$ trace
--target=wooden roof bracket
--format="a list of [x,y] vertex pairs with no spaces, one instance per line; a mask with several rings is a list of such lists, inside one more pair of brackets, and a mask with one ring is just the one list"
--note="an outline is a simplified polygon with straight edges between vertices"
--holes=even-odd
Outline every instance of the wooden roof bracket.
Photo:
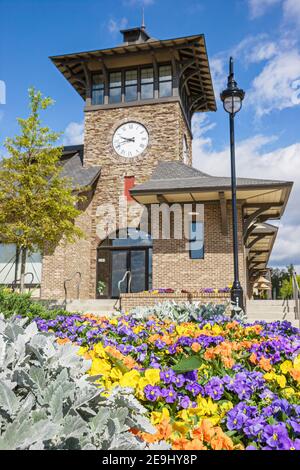
[[272,207],[272,205],[270,204],[264,204],[259,208],[252,214],[247,217],[244,221],[244,240],[246,241],[249,235],[249,228],[253,226],[258,220],[259,216],[261,215]]

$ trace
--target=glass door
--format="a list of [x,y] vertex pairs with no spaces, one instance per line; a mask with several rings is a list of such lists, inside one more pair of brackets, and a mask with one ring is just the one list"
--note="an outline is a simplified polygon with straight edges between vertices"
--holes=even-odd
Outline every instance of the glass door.
[[146,271],[147,267],[146,258],[147,258],[145,250],[131,250],[130,253],[130,269],[132,278],[131,283],[131,292],[136,293],[141,292],[146,290],[146,275],[147,277]]
[[[115,250],[111,252],[111,298],[119,298],[119,290],[118,283],[123,279],[125,275],[128,270],[128,250]],[[126,281],[121,284],[121,293],[126,293],[128,290],[128,276]]]

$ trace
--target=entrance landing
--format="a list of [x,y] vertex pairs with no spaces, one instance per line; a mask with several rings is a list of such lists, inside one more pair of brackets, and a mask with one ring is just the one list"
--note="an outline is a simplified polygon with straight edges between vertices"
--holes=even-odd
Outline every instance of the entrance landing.
[[71,312],[75,312],[83,314],[92,314],[98,316],[108,316],[112,314],[115,310],[116,299],[100,299],[96,300],[90,299],[85,300],[78,300],[68,301],[66,308],[67,311]]

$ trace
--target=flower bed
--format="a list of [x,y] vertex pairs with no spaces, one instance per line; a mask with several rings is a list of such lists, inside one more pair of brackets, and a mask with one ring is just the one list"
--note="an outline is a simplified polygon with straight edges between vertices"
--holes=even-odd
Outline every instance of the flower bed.
[[40,331],[54,331],[60,343],[71,341],[81,345],[80,353],[87,359],[93,359],[89,375],[100,376],[97,381],[104,389],[104,395],[109,395],[115,387],[130,387],[133,393],[147,409],[150,418],[157,431],[154,435],[140,432],[133,427],[130,432],[150,444],[164,440],[171,444],[173,449],[207,449],[220,450],[249,449],[277,450],[300,449],[300,340],[299,331],[287,322],[243,324],[227,320],[191,322],[181,324],[152,318],[144,321],[127,316],[109,319],[103,318],[72,316],[67,318],[58,316],[55,320],[36,320]]

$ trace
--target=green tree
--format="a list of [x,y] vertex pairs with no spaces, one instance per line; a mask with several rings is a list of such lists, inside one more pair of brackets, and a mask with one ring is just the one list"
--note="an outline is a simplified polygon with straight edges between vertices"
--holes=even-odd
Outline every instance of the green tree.
[[273,293],[275,289],[276,294],[276,298],[277,298],[281,297],[280,292],[282,286],[284,281],[289,279],[292,274],[290,271],[291,267],[289,266],[288,265],[287,269],[273,268],[271,268],[271,273],[272,289]]
[[2,161],[0,167],[0,239],[2,243],[15,243],[21,255],[21,272],[20,291],[24,292],[24,280],[26,256],[35,251],[53,250],[61,240],[72,243],[84,235],[73,222],[80,213],[76,206],[81,198],[72,191],[71,180],[61,177],[61,167],[59,163],[62,153],[62,148],[55,145],[61,134],[52,131],[47,127],[42,126],[40,115],[41,111],[45,110],[54,103],[51,98],[45,97],[38,91],[31,87],[29,94],[30,113],[28,118],[24,119],[19,118],[20,134],[12,138],[7,138],[5,144],[8,154]]
[[[292,277],[291,277],[288,279],[283,280],[281,289],[280,290],[280,297],[284,299],[291,298],[293,297],[293,288]],[[298,285],[300,288],[300,277],[298,274],[297,279]]]

